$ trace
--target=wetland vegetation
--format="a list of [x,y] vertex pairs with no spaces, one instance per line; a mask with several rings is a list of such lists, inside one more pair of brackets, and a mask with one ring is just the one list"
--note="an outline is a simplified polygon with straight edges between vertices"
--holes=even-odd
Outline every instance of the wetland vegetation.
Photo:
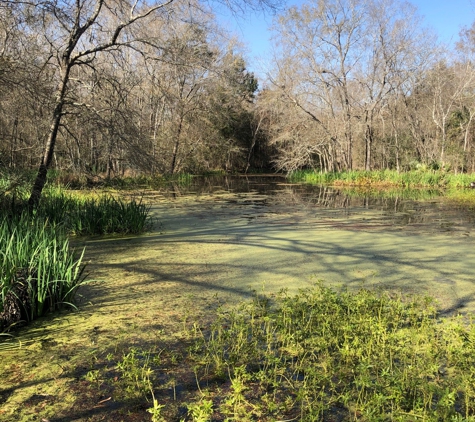
[[[15,284],[27,286],[29,304],[29,326],[10,332],[0,345],[4,386],[0,392],[2,420],[98,421],[103,420],[144,421],[278,421],[282,420],[365,421],[475,421],[474,361],[475,331],[472,312],[471,274],[466,268],[447,263],[458,276],[449,275],[447,268],[434,271],[443,283],[410,286],[438,265],[436,256],[427,260],[421,249],[442,231],[441,245],[452,245],[454,255],[471,243],[463,236],[473,225],[473,190],[463,190],[467,202],[440,202],[441,190],[386,190],[380,193],[354,186],[335,188],[288,184],[283,176],[182,178],[158,192],[154,181],[147,190],[147,180],[119,182],[104,196],[94,191],[73,191],[47,185],[39,207],[33,213],[23,206],[27,197],[13,179],[3,184],[2,291],[9,300]],[[346,263],[335,255],[327,260],[343,279],[343,284],[307,279],[305,264],[311,260],[324,263],[333,238],[335,245],[347,244],[345,232],[353,239],[346,253],[362,253],[369,243],[376,242],[376,249],[357,263]],[[391,244],[414,236],[414,230],[422,234],[417,257],[398,255],[394,267],[384,268],[389,259],[375,237],[388,232]],[[137,224],[122,220],[116,227],[110,224],[126,214],[129,206]],[[271,263],[278,250],[280,263],[269,264],[264,258],[264,243]],[[140,201],[128,195],[129,190],[141,186]],[[363,265],[367,259],[376,263],[379,275]],[[427,266],[415,262],[412,271],[405,271],[411,260],[427,261]],[[396,267],[405,273],[395,281],[391,278]],[[237,259],[249,268],[244,270],[232,264]],[[354,276],[360,280],[354,287],[347,279]],[[452,304],[450,297],[455,288],[459,294]],[[108,236],[104,233],[124,233],[126,237]],[[320,252],[315,255],[315,243],[322,243]],[[242,284],[246,278],[255,279],[254,284]],[[301,264],[295,252],[305,254]],[[77,310],[65,313],[64,305]],[[290,254],[289,263],[284,265],[285,254]],[[157,209],[157,197],[165,205]],[[273,286],[273,278],[285,281]],[[305,235],[292,238],[301,229]],[[251,255],[262,260],[253,264]],[[17,287],[13,295],[22,296]]]
[[77,290],[85,282],[83,257],[85,250],[75,250],[70,247],[69,236],[99,235],[115,233],[128,234],[143,233],[149,223],[148,207],[135,199],[126,200],[108,195],[93,196],[89,195],[75,195],[55,186],[47,189],[39,207],[33,210],[28,208],[26,202],[27,187],[21,176],[4,174],[1,180],[0,203],[1,222],[0,227],[0,286],[1,293],[0,314],[0,331],[6,331],[65,306],[74,307],[74,301]]
[[[279,0],[182,1],[178,0],[64,0],[27,2],[3,1],[0,14],[0,420],[58,422],[141,421],[274,421],[475,421],[475,264],[475,191],[468,188],[475,179],[475,23],[453,35],[451,46],[441,44],[425,27],[415,7],[399,0],[319,0],[285,8]],[[223,29],[214,13],[223,16],[223,8],[235,16],[250,10],[273,12],[272,39],[274,55],[266,61],[266,75],[255,75],[240,42]]]

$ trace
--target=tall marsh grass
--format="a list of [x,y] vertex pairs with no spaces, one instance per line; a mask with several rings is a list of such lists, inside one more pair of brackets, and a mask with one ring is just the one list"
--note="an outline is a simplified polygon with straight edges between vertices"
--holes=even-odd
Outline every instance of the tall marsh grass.
[[47,313],[61,308],[66,305],[73,306],[78,287],[85,283],[83,261],[84,250],[77,254],[70,247],[68,239],[64,231],[56,225],[48,223],[39,219],[32,219],[26,213],[16,217],[12,217],[3,220],[0,226],[0,330],[4,330],[10,326],[26,321],[30,321]]
[[359,186],[377,186],[381,187],[390,186],[396,186],[404,188],[424,187],[427,188],[460,188],[469,187],[471,181],[475,181],[475,174],[454,174],[442,171],[430,170],[423,171],[419,170],[415,170],[404,172],[399,172],[392,170],[381,170],[379,171],[355,171],[323,173],[311,171],[297,171],[288,175],[289,179],[293,182],[300,182],[314,184],[348,185]]
[[56,223],[63,223],[68,231],[73,234],[78,235],[129,234],[139,234],[144,232],[151,223],[149,212],[151,208],[140,200],[132,199],[127,201],[121,198],[108,195],[103,195],[96,197],[83,197],[66,193],[61,188],[51,192],[47,192],[42,199],[38,213]]
[[150,215],[150,206],[143,203],[141,199],[134,199],[127,200],[110,195],[90,196],[80,196],[76,194],[69,194],[61,188],[50,188],[44,191],[39,207],[33,213],[29,214],[24,199],[6,196],[0,199],[0,217],[7,218],[25,213],[30,215],[32,219],[51,223],[62,227],[68,234],[77,235],[133,234],[139,234],[144,232],[151,226],[152,222]]

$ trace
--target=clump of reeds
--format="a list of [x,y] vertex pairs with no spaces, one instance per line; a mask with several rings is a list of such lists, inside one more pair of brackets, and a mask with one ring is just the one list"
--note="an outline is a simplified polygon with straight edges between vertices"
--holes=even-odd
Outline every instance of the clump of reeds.
[[82,262],[84,250],[78,254],[70,248],[68,239],[64,231],[57,226],[38,219],[33,219],[25,213],[17,217],[11,216],[0,223],[0,331],[2,331],[17,324],[30,321],[47,313],[61,308],[66,305],[73,306],[78,287],[85,282],[83,274],[84,266]]
[[74,195],[65,192],[63,188],[50,185],[45,188],[38,208],[33,210],[29,209],[26,202],[29,192],[28,178],[23,175],[5,174],[0,179],[0,332],[36,318],[66,305],[73,306],[74,300],[78,287],[85,282],[83,275],[84,266],[82,262],[84,249],[77,258],[74,251],[69,248],[68,234],[88,235],[116,233],[127,234],[138,234],[145,231],[150,221],[149,212],[150,207],[134,199],[128,201],[108,195],[97,197]]
[[84,197],[68,194],[61,189],[56,189],[45,194],[41,201],[39,213],[52,221],[65,224],[66,229],[72,234],[81,235],[126,234],[139,234],[144,232],[150,223],[150,207],[139,200],[132,199],[127,201],[119,197],[104,195],[93,197],[88,196]]
[[297,171],[289,174],[290,180],[294,182],[301,182],[315,184],[348,185],[357,186],[364,186],[385,187],[389,186],[405,188],[414,188],[418,187],[431,188],[446,188],[444,187],[458,188],[469,187],[471,181],[475,180],[475,174],[455,174],[440,170],[432,170],[414,170],[403,172],[398,172],[394,170],[362,171],[331,172]]

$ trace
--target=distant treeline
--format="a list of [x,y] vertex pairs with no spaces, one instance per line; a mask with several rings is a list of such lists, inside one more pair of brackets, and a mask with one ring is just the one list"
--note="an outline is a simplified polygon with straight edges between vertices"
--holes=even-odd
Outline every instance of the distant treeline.
[[424,29],[414,6],[400,1],[326,0],[305,3],[276,15],[274,23],[275,55],[268,59],[268,77],[260,82],[250,70],[258,65],[246,62],[239,43],[231,40],[218,25],[210,7],[195,0],[185,4],[175,1],[167,3],[140,2],[132,7],[107,7],[105,0],[81,0],[77,2],[59,1],[47,6],[10,2],[0,9],[0,163],[5,168],[38,169],[39,165],[78,174],[110,176],[137,174],[171,174],[183,172],[275,170],[290,172],[304,168],[332,171],[388,169],[405,170],[428,168],[460,173],[475,172],[474,136],[475,96],[475,25],[462,30],[456,47],[448,50]]

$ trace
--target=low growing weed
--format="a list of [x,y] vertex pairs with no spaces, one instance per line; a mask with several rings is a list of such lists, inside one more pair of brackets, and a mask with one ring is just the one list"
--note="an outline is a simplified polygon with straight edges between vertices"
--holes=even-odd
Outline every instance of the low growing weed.
[[208,333],[200,332],[197,346],[191,348],[190,359],[196,361],[195,370],[201,383],[206,380],[216,414],[223,415],[226,420],[275,420],[288,419],[306,421],[329,420],[337,414],[341,420],[386,421],[424,420],[428,421],[475,420],[475,327],[459,319],[438,319],[434,305],[430,299],[416,297],[405,300],[363,290],[356,294],[335,292],[318,284],[314,289],[304,291],[292,297],[283,293],[272,307],[260,301],[245,305],[231,313],[218,313]]

